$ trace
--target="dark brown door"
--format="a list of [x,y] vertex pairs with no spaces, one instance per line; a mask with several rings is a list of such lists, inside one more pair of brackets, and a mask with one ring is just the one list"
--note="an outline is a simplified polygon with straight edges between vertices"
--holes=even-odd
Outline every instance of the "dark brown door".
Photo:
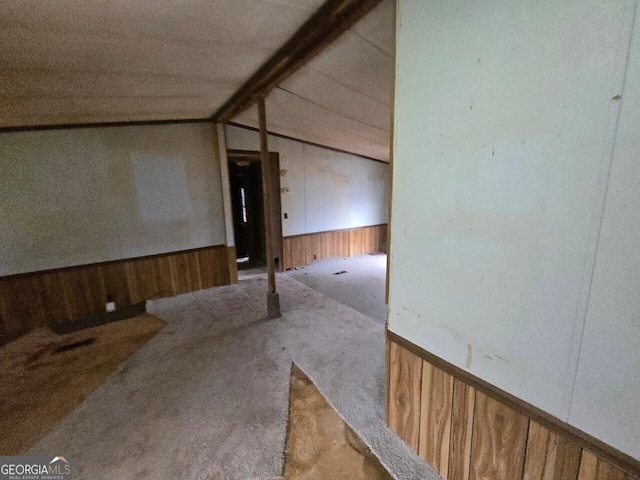
[[265,264],[265,248],[261,169],[259,162],[237,161],[231,161],[229,167],[234,229],[237,255],[239,262],[239,267],[248,266],[254,267]]
[[[231,196],[235,242],[239,268],[251,268],[266,265],[266,256],[261,165],[259,152],[229,150],[228,154]],[[277,269],[281,269],[282,247],[282,226],[280,196],[280,176],[279,159],[277,153],[270,153],[272,219],[274,262]]]

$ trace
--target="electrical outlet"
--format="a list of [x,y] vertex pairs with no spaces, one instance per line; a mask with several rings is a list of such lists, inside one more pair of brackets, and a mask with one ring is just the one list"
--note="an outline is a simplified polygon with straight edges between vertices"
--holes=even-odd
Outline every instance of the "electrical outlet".
[[288,219],[288,213],[284,213],[284,219]]
[[114,299],[114,295],[111,293],[107,293],[106,298],[106,310],[107,312],[111,312],[115,311],[116,307]]

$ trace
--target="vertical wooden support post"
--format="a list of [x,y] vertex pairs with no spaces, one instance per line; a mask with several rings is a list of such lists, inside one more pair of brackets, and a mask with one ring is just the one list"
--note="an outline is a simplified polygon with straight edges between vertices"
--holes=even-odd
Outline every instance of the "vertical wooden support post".
[[270,163],[268,147],[266,121],[265,99],[264,96],[257,96],[256,101],[258,107],[259,121],[262,180],[264,205],[263,206],[264,214],[268,283],[267,301],[268,313],[268,318],[277,318],[281,316],[280,311],[279,296],[276,289],[273,248],[273,231],[271,215],[271,192]]

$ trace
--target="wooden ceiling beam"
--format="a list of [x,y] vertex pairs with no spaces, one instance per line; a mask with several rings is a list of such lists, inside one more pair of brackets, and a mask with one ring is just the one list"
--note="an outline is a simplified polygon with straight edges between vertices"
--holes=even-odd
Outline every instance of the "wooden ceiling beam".
[[0,134],[5,133],[27,132],[32,131],[73,129],[90,128],[118,127],[131,126],[163,125],[168,124],[208,123],[211,122],[211,118],[177,119],[149,120],[133,121],[93,122],[94,123],[78,123],[56,124],[33,125],[13,126],[0,126]]
[[265,96],[278,85],[317,55],[379,4],[382,0],[327,0],[314,15],[307,20],[282,47],[264,63],[212,117],[213,122],[223,123],[227,122],[250,107],[255,101],[256,96]]

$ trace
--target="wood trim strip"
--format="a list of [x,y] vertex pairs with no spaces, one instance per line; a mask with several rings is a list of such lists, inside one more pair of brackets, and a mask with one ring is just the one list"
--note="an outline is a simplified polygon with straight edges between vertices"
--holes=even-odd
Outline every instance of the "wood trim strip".
[[110,260],[100,262],[68,266],[49,269],[39,270],[8,275],[4,276],[0,276],[0,281],[7,279],[11,279],[15,278],[48,273],[49,274],[59,273],[79,269],[83,269],[89,267],[100,267],[139,260],[146,260],[173,255],[184,254],[213,249],[223,248],[226,246],[221,244],[219,245],[213,245],[202,247],[198,247],[190,249],[173,251],[147,255],[138,257],[130,257],[122,259]]
[[333,230],[316,232],[286,236],[283,237],[283,239],[292,239],[304,237],[312,235],[316,235],[333,233],[346,232],[356,231],[361,230],[367,228],[381,227],[385,227],[388,225],[385,223],[381,224],[371,225],[361,227]]
[[[608,462],[632,476],[640,478],[640,461],[639,461],[596,438],[520,399],[425,350],[391,331],[387,330],[387,336],[391,343],[400,346],[427,362],[428,362],[490,398],[519,413],[543,427],[562,436],[567,440],[582,448],[587,449],[598,457]],[[567,469],[575,469],[575,451],[570,450],[569,457],[561,459]]]
[[211,123],[211,118],[195,118],[193,119],[178,119],[158,120],[136,121],[105,122],[85,123],[53,124],[49,125],[17,126],[10,126],[0,127],[0,134],[5,133],[10,133],[49,130],[62,130],[71,129],[94,128],[117,127],[133,126],[156,125],[181,124],[194,123]]
[[381,0],[327,0],[293,35],[283,46],[279,49],[256,71],[212,117],[217,122],[226,122],[245,110],[254,102],[255,97],[259,95],[266,96],[270,91],[317,55],[347,30],[379,4]]
[[[288,140],[297,142],[316,147],[336,152],[359,157],[368,160],[388,165],[391,163],[382,160],[349,151],[309,141],[294,137],[289,136],[271,131],[268,131],[268,135]],[[260,132],[257,128],[233,122],[229,122],[227,125],[251,131],[256,132]]]

